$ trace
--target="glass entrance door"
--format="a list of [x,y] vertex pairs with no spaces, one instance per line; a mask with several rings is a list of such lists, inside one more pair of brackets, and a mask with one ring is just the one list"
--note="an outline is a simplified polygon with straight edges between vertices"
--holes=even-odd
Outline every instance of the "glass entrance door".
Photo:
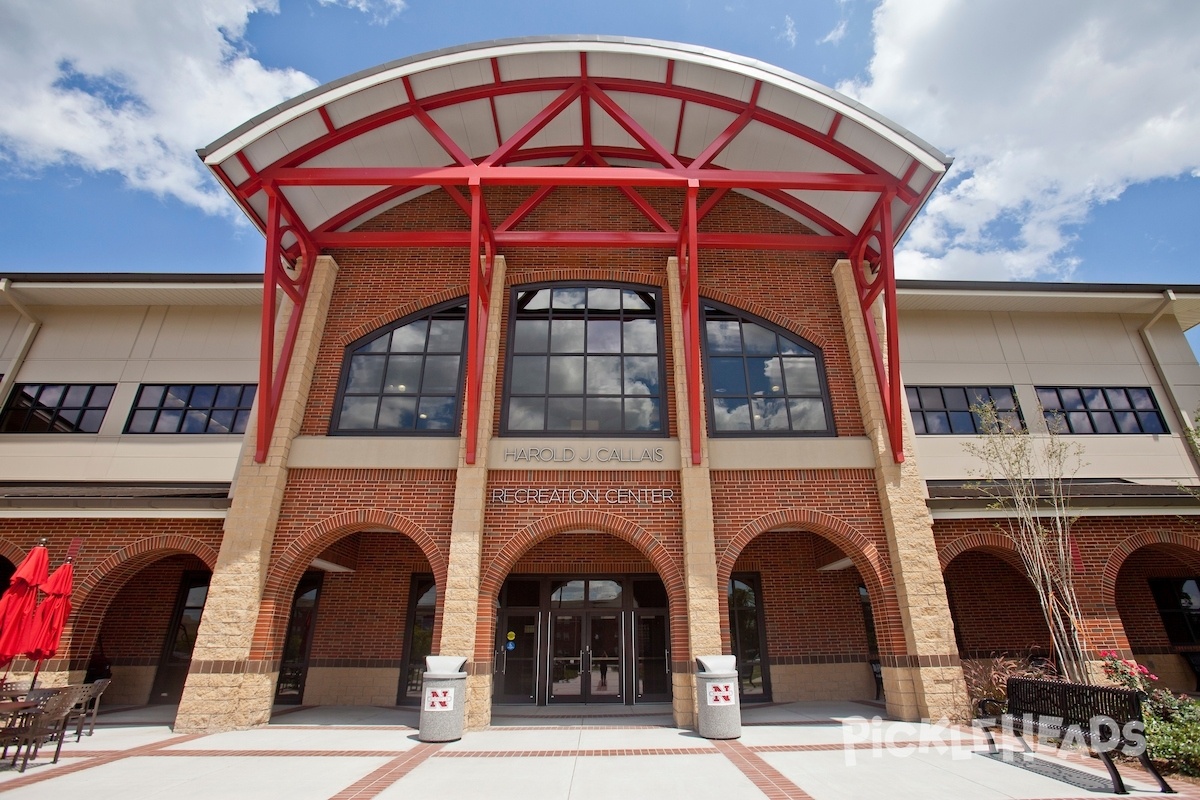
[[536,611],[502,612],[498,621],[498,644],[495,665],[496,698],[502,702],[536,702],[536,694],[539,640],[539,615]]
[[643,702],[664,702],[670,700],[670,640],[666,614],[638,614],[636,620],[635,647],[635,683],[637,700]]
[[552,702],[620,702],[624,696],[622,655],[623,651],[622,621],[620,612],[588,612],[578,613],[554,612],[551,616],[551,646],[548,694],[548,700]]

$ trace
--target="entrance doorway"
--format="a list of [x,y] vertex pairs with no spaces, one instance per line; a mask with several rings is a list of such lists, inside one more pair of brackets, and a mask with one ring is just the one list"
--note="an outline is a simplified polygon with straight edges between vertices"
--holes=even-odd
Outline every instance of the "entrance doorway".
[[497,703],[528,703],[540,705],[559,703],[606,703],[629,704],[670,700],[670,663],[667,594],[660,578],[651,575],[548,578],[511,576],[502,588],[497,623],[494,698]]

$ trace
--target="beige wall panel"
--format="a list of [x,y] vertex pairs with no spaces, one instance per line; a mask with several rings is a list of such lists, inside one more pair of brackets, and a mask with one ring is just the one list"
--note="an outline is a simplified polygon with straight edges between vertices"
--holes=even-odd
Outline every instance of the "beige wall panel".
[[156,340],[151,357],[155,360],[185,359],[202,361],[235,354],[242,358],[257,360],[260,309],[256,307],[187,307],[177,306],[169,309]]
[[[132,355],[147,314],[146,307],[106,307],[76,308],[43,306],[29,310],[44,323],[28,355],[27,370],[45,362],[73,364],[92,361],[121,363]],[[118,367],[110,379],[115,379],[120,372]]]
[[977,312],[945,313],[907,312],[901,316],[900,327],[901,361],[905,365],[929,361],[957,362],[964,363],[995,362],[1004,363],[1005,357],[999,336],[990,314]]
[[28,322],[18,315],[16,311],[7,305],[0,305],[0,374],[7,371],[8,365],[18,352],[20,347],[23,334]]
[[822,700],[845,700],[874,701],[876,693],[876,685],[870,665],[866,663],[841,663],[833,664],[773,665],[770,672],[773,701],[779,703]]
[[[1083,459],[1086,463],[1075,478],[1116,478],[1157,483],[1178,481],[1193,484],[1196,479],[1194,470],[1178,435],[1158,436],[1141,435],[1133,436],[1071,436],[1071,440],[1080,442],[1083,448]],[[965,453],[964,444],[976,441],[973,436],[916,436],[917,453],[924,477],[928,480],[969,479],[978,474],[979,464]]]
[[0,481],[167,481],[226,482],[232,480],[242,442],[241,436],[198,437],[194,436],[129,436],[115,437],[80,435],[12,434],[0,438]]
[[1137,364],[1142,360],[1141,349],[1127,330],[1121,317],[1117,315],[1091,314],[1046,314],[1012,313],[1011,317],[1020,342],[1024,360],[1033,363],[1102,364]]
[[395,706],[397,697],[400,674],[399,668],[348,668],[310,667],[306,676],[303,701],[307,705],[362,705]]
[[870,440],[866,437],[782,437],[778,439],[755,439],[715,438],[708,441],[710,469],[765,469],[873,468],[874,461]]
[[457,469],[460,441],[458,437],[411,437],[303,436],[294,438],[288,461],[289,468],[402,468]]

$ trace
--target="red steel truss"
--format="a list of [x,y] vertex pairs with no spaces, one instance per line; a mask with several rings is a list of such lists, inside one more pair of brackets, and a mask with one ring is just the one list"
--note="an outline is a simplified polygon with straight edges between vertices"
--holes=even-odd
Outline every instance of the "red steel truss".
[[[701,463],[700,248],[845,252],[856,265],[868,264],[871,277],[855,269],[859,302],[870,336],[873,361],[895,461],[904,460],[893,260],[894,204],[902,206],[901,225],[906,225],[936,184],[935,175],[919,193],[908,185],[918,162],[900,179],[833,138],[842,118],[838,114],[824,133],[760,108],[757,104],[761,82],[756,82],[747,102],[672,84],[669,70],[667,83],[588,77],[586,54],[580,54],[581,78],[502,81],[493,62],[494,83],[407,102],[337,128],[323,106],[319,109],[328,133],[258,172],[240,152],[237,159],[250,177],[237,185],[218,167],[216,174],[253,219],[259,217],[250,199],[263,192],[267,201],[266,246],[256,461],[265,461],[316,256],[329,248],[466,247],[469,252],[469,301],[465,430],[467,463],[475,463],[491,284],[495,255],[506,247],[578,247],[663,248],[676,253],[680,279],[692,464]],[[654,227],[651,232],[533,231],[514,229],[559,186],[616,187]],[[404,118],[414,118],[448,155],[448,165],[405,167],[303,167],[314,157],[369,131]],[[736,170],[711,163],[752,121],[765,124],[817,145],[859,171],[843,173]],[[500,127],[494,99],[505,94],[556,91],[556,96],[486,157],[472,159],[429,113],[468,100],[489,99],[498,142]],[[679,131],[689,102],[734,112],[735,118],[692,160],[678,155],[679,133],[671,148],[660,142],[613,98],[613,92],[648,93],[679,100]],[[699,223],[729,190],[756,193],[810,220],[828,232],[809,235],[699,232]],[[342,231],[343,227],[375,209],[429,187],[441,187],[470,219],[470,230],[426,230],[395,232]],[[309,230],[285,198],[288,187],[375,186],[377,191]],[[879,198],[860,230],[849,230],[787,190],[808,190],[868,193]],[[546,125],[575,105],[579,110],[584,135],[578,145],[535,148],[525,147]],[[488,186],[535,186],[537,190],[504,220],[489,220],[483,189]],[[684,197],[677,230],[636,190],[641,187],[678,188]],[[596,113],[608,114],[639,146],[598,148],[591,136],[591,119]],[[276,338],[278,293],[292,302],[291,314],[277,353]],[[875,327],[877,307],[885,325],[886,354]],[[527,165],[533,159],[562,161],[557,166]],[[611,166],[613,159],[631,160],[646,166]],[[701,203],[701,188],[711,192]],[[416,96],[405,78],[409,98]]]

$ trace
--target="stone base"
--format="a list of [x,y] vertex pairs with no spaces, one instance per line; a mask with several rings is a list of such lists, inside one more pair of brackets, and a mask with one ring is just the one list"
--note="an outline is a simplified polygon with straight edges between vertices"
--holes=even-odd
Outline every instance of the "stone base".
[[153,666],[112,666],[112,682],[102,698],[105,705],[144,705],[148,703],[157,667]]
[[1176,654],[1135,654],[1133,659],[1146,667],[1160,679],[1152,684],[1159,688],[1167,689],[1175,693],[1184,693],[1193,694],[1200,689],[1195,674],[1183,656]]
[[819,700],[842,700],[871,701],[875,699],[876,692],[875,681],[869,663],[851,663],[782,665],[772,665],[770,669],[772,700],[778,703]]
[[466,726],[467,730],[482,730],[490,725],[492,706],[492,679],[490,673],[481,675],[468,675],[466,682],[467,706],[466,711],[467,715]]
[[937,720],[966,721],[972,716],[966,692],[965,683],[961,667],[910,667],[898,668],[885,666],[882,671],[887,709],[889,715],[896,719],[907,721]]
[[246,729],[267,723],[270,719],[277,673],[259,674],[233,673],[191,673],[188,678],[183,698],[172,730],[178,733],[207,733]]
[[672,673],[672,706],[674,722],[677,727],[685,729],[696,729],[696,683],[694,674],[688,674]]
[[302,701],[306,705],[360,705],[391,706],[397,704],[400,674],[400,668],[310,667],[306,676]]

